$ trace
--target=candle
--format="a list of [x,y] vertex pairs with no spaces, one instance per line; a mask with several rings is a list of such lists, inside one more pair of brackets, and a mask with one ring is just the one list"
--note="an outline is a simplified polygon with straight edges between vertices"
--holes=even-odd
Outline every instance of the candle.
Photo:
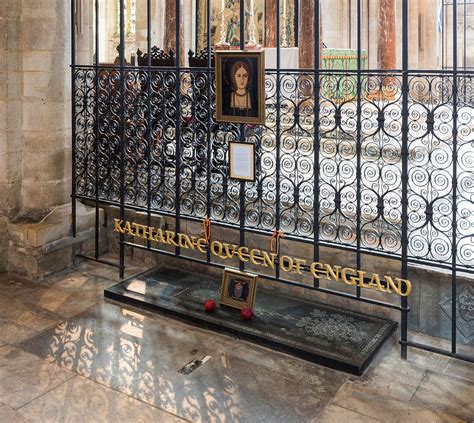
[[248,48],[253,48],[257,47],[256,32],[255,19],[255,15],[254,13],[255,9],[254,0],[250,0],[250,7],[249,28],[249,39],[245,46]]
[[217,45],[217,46],[222,47],[226,47],[230,45],[226,42],[226,19],[225,14],[226,4],[226,0],[221,0],[221,9],[222,7],[221,14],[221,21],[220,36],[220,40]]
[[287,0],[283,0],[283,7],[282,26],[283,26],[282,31],[282,47],[286,48],[287,46],[288,48],[287,41]]

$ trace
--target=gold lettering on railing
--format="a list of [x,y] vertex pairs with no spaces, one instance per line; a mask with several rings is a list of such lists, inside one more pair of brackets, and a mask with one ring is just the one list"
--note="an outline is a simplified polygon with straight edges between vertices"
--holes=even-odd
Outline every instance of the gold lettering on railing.
[[[237,258],[242,262],[249,262],[257,266],[267,267],[274,269],[277,262],[278,254],[255,248],[250,248],[246,246],[240,246],[214,240],[210,244],[206,238],[199,238],[182,233],[178,233],[168,230],[164,232],[160,229],[114,218],[114,231],[123,234],[127,234],[133,237],[191,250],[196,250],[206,255],[208,247],[213,256],[226,260]],[[307,270],[316,279],[343,283],[347,285],[360,287],[386,293],[393,293],[405,297],[409,296],[412,290],[412,285],[410,281],[385,275],[382,278],[379,274],[320,262],[309,263],[304,259],[283,255],[278,259],[278,265],[281,271],[302,275]]]

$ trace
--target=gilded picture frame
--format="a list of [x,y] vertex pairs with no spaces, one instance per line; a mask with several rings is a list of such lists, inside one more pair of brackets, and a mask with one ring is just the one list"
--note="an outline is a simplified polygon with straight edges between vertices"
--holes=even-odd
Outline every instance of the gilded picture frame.
[[220,304],[239,309],[249,308],[253,309],[255,304],[258,276],[250,273],[243,272],[233,269],[225,268],[222,281]]
[[216,121],[221,122],[265,125],[265,60],[264,51],[244,51],[216,51],[215,73],[216,77]]

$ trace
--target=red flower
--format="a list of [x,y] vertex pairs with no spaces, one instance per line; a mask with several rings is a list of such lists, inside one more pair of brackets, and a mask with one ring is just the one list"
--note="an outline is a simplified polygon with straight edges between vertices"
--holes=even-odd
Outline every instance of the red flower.
[[204,305],[205,310],[207,313],[214,312],[216,307],[216,302],[213,300],[207,300]]
[[243,308],[241,312],[242,319],[245,321],[249,321],[253,319],[254,318],[254,314],[253,309],[249,308]]

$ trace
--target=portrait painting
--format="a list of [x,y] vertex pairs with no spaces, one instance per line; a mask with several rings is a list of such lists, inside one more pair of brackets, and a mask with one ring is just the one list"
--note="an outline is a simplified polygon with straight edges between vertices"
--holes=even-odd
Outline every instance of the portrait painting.
[[225,269],[223,277],[221,292],[221,304],[240,309],[247,308],[253,308],[256,294],[257,275],[247,273],[232,269]]
[[236,301],[244,302],[247,301],[249,293],[249,284],[245,280],[238,278],[232,278],[229,285],[228,292],[229,297]]
[[265,124],[265,92],[264,81],[265,77],[264,66],[264,51],[256,52],[240,51],[238,52],[216,52],[216,115],[217,121],[234,123]]

